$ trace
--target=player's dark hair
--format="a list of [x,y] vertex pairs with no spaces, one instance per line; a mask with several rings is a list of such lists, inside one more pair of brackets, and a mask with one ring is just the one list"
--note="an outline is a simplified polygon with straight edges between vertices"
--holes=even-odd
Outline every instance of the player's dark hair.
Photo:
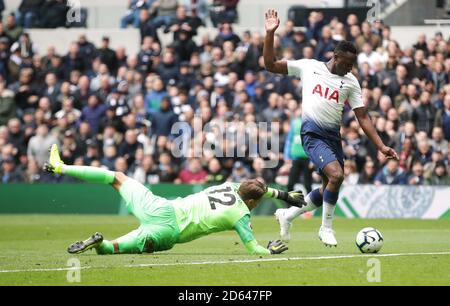
[[352,42],[343,40],[339,42],[334,51],[335,52],[348,52],[352,53],[356,55],[357,54],[357,50],[355,46]]
[[252,179],[242,182],[238,191],[238,192],[244,202],[251,199],[256,200],[260,199],[267,191],[267,186],[263,183],[260,181],[256,179]]

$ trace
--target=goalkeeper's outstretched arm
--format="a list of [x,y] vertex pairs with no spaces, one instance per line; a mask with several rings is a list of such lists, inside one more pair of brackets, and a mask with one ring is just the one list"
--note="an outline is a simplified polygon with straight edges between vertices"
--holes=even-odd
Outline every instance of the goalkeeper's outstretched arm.
[[247,252],[251,255],[263,255],[278,254],[282,253],[288,249],[281,241],[273,241],[275,242],[270,241],[268,246],[269,247],[265,248],[258,243],[255,238],[250,223],[250,216],[247,215],[243,217],[236,223],[235,228],[246,248]]
[[300,208],[306,205],[303,194],[301,191],[295,191],[287,192],[273,188],[269,187],[268,186],[266,194],[264,196],[268,198],[273,198],[285,201],[287,203],[292,206],[300,207]]

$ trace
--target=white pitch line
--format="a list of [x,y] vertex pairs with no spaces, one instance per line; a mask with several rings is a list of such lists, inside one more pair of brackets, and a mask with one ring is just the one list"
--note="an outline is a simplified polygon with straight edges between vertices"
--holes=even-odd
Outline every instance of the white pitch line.
[[302,257],[280,258],[257,259],[251,260],[243,260],[217,261],[195,262],[182,263],[182,262],[177,263],[155,264],[149,264],[127,265],[126,267],[132,268],[149,267],[168,266],[191,265],[202,265],[225,264],[248,263],[268,262],[287,261],[312,260],[344,259],[354,258],[373,257],[388,257],[411,256],[436,255],[450,255],[450,252],[437,252],[435,253],[414,253],[392,254],[371,254],[349,255],[324,256],[312,257]]
[[[429,253],[409,253],[387,254],[370,254],[348,255],[325,256],[311,257],[302,257],[280,258],[257,259],[251,260],[241,260],[219,261],[191,262],[164,263],[129,265],[121,266],[125,268],[136,268],[155,267],[197,265],[233,264],[246,263],[272,262],[285,261],[317,260],[341,259],[377,257],[390,257],[413,256],[442,255],[450,255],[450,252],[431,252]],[[13,273],[36,272],[72,271],[73,270],[102,269],[115,268],[119,268],[121,267],[95,266],[84,266],[86,267],[75,268],[71,267],[65,268],[47,268],[34,269],[12,270],[0,270],[0,273]]]

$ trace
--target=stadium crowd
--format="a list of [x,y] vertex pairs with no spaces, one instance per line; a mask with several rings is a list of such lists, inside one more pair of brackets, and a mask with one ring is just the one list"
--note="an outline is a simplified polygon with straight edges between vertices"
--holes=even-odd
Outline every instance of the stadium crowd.
[[[215,37],[202,37],[200,45],[196,44],[193,39],[202,23],[198,16],[192,17],[185,6],[177,6],[171,19],[152,14],[151,7],[140,8],[137,25],[143,35],[139,54],[128,54],[125,48],[111,49],[109,37],[104,37],[100,46],[93,45],[84,34],[69,46],[66,54],[57,54],[52,47],[44,54],[37,54],[28,34],[18,25],[14,15],[7,16],[0,28],[0,178],[2,183],[25,182],[68,182],[71,178],[47,175],[42,169],[52,142],[60,145],[63,160],[69,164],[98,166],[125,173],[144,183],[174,182],[181,183],[219,183],[227,180],[240,181],[247,178],[258,177],[269,183],[287,184],[292,167],[298,167],[296,143],[288,138],[292,122],[301,116],[301,80],[272,74],[265,71],[262,57],[263,33],[245,31],[241,36],[234,32],[232,23],[225,19],[218,22],[219,34]],[[415,45],[402,49],[391,37],[390,28],[379,21],[373,25],[359,21],[354,14],[343,21],[333,20],[326,22],[320,12],[312,12],[303,30],[297,30],[290,20],[281,26],[275,41],[277,57],[289,60],[307,58],[328,61],[338,40],[353,40],[359,51],[358,64],[354,71],[362,85],[364,102],[383,141],[399,151],[400,161],[385,160],[363,134],[351,110],[346,107],[341,132],[345,155],[345,184],[372,184],[449,185],[450,147],[450,41],[439,32],[433,37],[419,36]],[[279,134],[279,146],[273,146],[266,156],[253,158],[249,155],[255,140],[273,140]],[[303,183],[319,182],[320,178],[308,163],[302,163]],[[159,26],[173,34],[173,43],[161,47],[156,30]],[[191,145],[183,154],[175,154],[180,139],[189,140]],[[255,129],[257,122],[268,122],[271,130]],[[171,127],[178,122],[186,123],[175,133],[171,133]],[[130,18],[122,21],[124,26],[136,22]],[[275,168],[264,167],[269,161],[277,163]],[[216,129],[204,130],[205,124],[209,124]]]

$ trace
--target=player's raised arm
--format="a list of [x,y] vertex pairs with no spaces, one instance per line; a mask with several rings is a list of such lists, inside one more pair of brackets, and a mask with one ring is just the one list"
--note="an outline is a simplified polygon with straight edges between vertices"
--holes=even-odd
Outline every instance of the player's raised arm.
[[263,51],[263,55],[264,59],[265,67],[268,71],[275,73],[284,74],[288,74],[287,62],[283,60],[276,60],[274,52],[274,37],[276,29],[279,27],[280,22],[277,11],[270,9],[265,13],[265,25],[266,33],[264,46]]
[[371,121],[370,117],[368,115],[365,107],[362,107],[354,109],[355,114],[362,129],[372,142],[376,145],[378,150],[382,152],[388,159],[394,159],[399,160],[398,154],[395,151],[395,150],[387,146],[383,143]]

